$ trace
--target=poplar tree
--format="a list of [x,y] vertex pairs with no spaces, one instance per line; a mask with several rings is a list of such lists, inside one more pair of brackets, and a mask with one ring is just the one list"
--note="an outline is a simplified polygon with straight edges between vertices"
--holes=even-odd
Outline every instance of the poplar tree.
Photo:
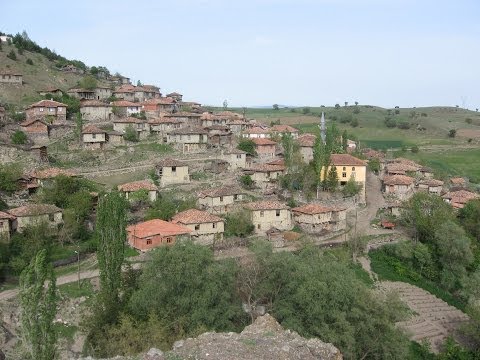
[[36,360],[50,360],[55,358],[55,346],[57,338],[53,323],[56,313],[56,281],[52,266],[47,261],[47,251],[44,249],[38,252],[22,273],[20,279],[21,326],[23,339],[32,358]]
[[126,240],[126,200],[120,193],[115,191],[108,194],[100,199],[97,212],[96,234],[98,241],[97,255],[100,273],[100,298],[106,312],[115,308],[119,301],[119,292],[121,284],[121,276],[122,266],[124,259],[124,251]]

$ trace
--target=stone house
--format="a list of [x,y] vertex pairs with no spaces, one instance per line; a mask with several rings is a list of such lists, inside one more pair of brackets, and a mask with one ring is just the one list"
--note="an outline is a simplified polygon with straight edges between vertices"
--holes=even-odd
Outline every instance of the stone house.
[[34,171],[28,174],[27,175],[31,182],[41,187],[47,187],[52,185],[56,177],[61,176],[71,177],[75,177],[78,175],[71,171],[58,168],[52,167],[50,168],[42,169]]
[[11,41],[12,41],[12,37],[7,35],[0,35],[0,42],[8,43],[6,42]]
[[112,105],[104,103],[98,100],[85,100],[80,102],[80,112],[84,120],[91,122],[104,122],[111,121],[113,115],[112,110]]
[[243,170],[245,175],[250,175],[255,185],[259,187],[264,189],[268,187],[270,183],[275,182],[280,176],[284,174],[286,169],[284,165],[260,164],[252,164],[251,166]]
[[424,179],[426,180],[421,180],[417,183],[417,187],[419,191],[424,191],[435,194],[440,195],[441,195],[443,188],[444,183],[442,181],[434,179]]
[[93,100],[96,98],[95,93],[96,92],[92,89],[72,88],[67,91],[67,94],[80,100]]
[[226,125],[229,120],[229,118],[221,115],[209,113],[210,112],[205,112],[203,113],[202,113],[200,118],[201,126],[203,127],[207,127],[215,125]]
[[22,74],[6,72],[1,72],[0,75],[0,83],[12,84],[21,85],[23,84],[23,76]]
[[115,98],[126,101],[133,102],[134,102],[135,98],[135,92],[132,90],[122,89],[118,89],[114,91],[113,90],[112,94]]
[[150,119],[148,122],[150,128],[150,132],[156,135],[162,139],[162,142],[167,143],[168,140],[167,133],[185,127],[185,122],[179,119],[170,117],[166,117],[160,116],[162,117]]
[[208,141],[208,132],[202,128],[190,127],[184,127],[167,133],[167,143],[171,143],[174,144],[175,148],[183,153],[189,153],[198,152],[206,149]]
[[164,98],[158,97],[160,98],[154,98],[146,100],[141,103],[143,111],[155,114],[157,115],[161,113],[170,113],[175,110],[176,102],[173,98]]
[[200,127],[202,126],[201,117],[202,115],[197,113],[181,111],[180,112],[168,113],[161,113],[160,116],[166,119],[170,119],[177,120],[178,122],[182,122],[186,125],[184,126],[196,127]]
[[259,201],[245,204],[245,208],[251,211],[251,219],[254,226],[256,234],[264,234],[273,227],[279,230],[291,230],[293,227],[292,217],[290,209],[286,204],[276,201]]
[[160,98],[161,95],[158,87],[151,85],[145,85],[141,86],[136,86],[134,89],[134,97],[135,101],[141,102],[149,100],[149,99]]
[[53,124],[57,122],[61,122],[66,121],[67,105],[62,103],[51,100],[42,100],[27,107],[26,112],[26,119],[27,121],[39,119],[49,123]]
[[123,184],[118,186],[117,189],[125,194],[126,199],[131,198],[131,194],[141,191],[145,191],[148,195],[148,200],[152,202],[157,199],[158,190],[156,185],[152,181],[148,180],[141,180]]
[[189,228],[158,219],[151,220],[131,225],[127,227],[127,234],[128,242],[130,246],[141,251],[147,251],[154,248],[165,245],[173,245],[178,240],[184,238],[188,238],[191,231]]
[[417,174],[422,177],[428,179],[433,179],[434,175],[433,171],[431,168],[427,167],[422,167],[417,170]]
[[131,85],[131,81],[130,78],[121,75],[115,76],[116,75],[112,76],[109,79],[111,82],[112,83],[116,85]]
[[271,159],[275,157],[277,143],[271,140],[264,138],[253,138],[252,141],[254,142],[257,155],[260,159]]
[[123,100],[119,100],[121,101],[116,101],[112,102],[112,112],[116,115],[121,117],[130,116],[133,114],[137,114],[141,112],[142,108],[140,104],[129,101]]
[[393,175],[389,176],[385,176],[383,180],[383,190],[385,194],[391,194],[402,200],[406,199],[412,195],[414,191],[414,185],[415,179],[411,177],[404,175]]
[[98,86],[94,89],[95,93],[95,99],[98,100],[105,100],[109,98],[113,95],[113,92],[111,88],[102,86]]
[[40,119],[30,119],[32,120],[27,120],[21,123],[20,126],[22,131],[27,134],[27,136],[35,141],[44,141],[48,140],[49,136],[49,128],[48,124],[44,121]]
[[201,211],[196,209],[191,209],[178,213],[172,218],[171,223],[178,224],[184,226],[192,230],[190,234],[193,241],[199,244],[209,246],[214,245],[217,240],[222,240],[224,231],[224,220],[217,216],[211,214],[205,211]]
[[298,137],[297,139],[298,143],[300,146],[300,152],[303,162],[307,163],[307,164],[311,162],[313,159],[313,150],[316,139],[316,136],[312,134],[306,133],[308,134],[303,134]]
[[14,223],[16,219],[16,217],[8,213],[1,211],[0,212],[0,243],[5,240],[9,241],[12,230],[13,232]]
[[142,139],[146,138],[150,132],[150,126],[146,120],[133,117],[126,117],[122,118],[118,118],[113,121],[113,130],[125,134],[127,127],[132,127],[136,131],[139,138]]
[[178,160],[167,158],[158,162],[155,168],[156,170],[156,175],[158,176],[160,185],[162,187],[173,184],[182,184],[190,182],[189,170],[187,164]]
[[120,145],[124,144],[123,134],[121,132],[113,131],[115,130],[112,131],[108,130],[110,131],[106,131],[107,135],[107,142],[112,145]]
[[457,191],[451,191],[443,195],[442,197],[446,203],[451,204],[451,206],[455,209],[459,209],[463,208],[468,201],[475,199],[479,199],[480,195],[466,190],[459,190]]
[[226,151],[223,155],[223,159],[225,159],[229,164],[229,168],[232,172],[233,171],[237,169],[242,169],[247,167],[247,162],[246,158],[247,154],[246,152],[238,149],[231,149],[233,150]]
[[54,205],[46,204],[31,204],[11,209],[7,212],[17,218],[12,229],[18,232],[23,232],[24,229],[30,226],[35,226],[44,222],[55,229],[58,226],[63,223],[63,219],[62,210]]
[[104,146],[108,139],[106,131],[99,128],[94,125],[88,125],[83,129],[82,134],[82,139],[84,147],[92,150],[99,149],[103,149]]
[[232,144],[233,139],[233,135],[228,126],[222,125],[213,125],[205,128],[208,132],[208,143],[213,146],[217,147],[224,146],[228,146]]
[[165,95],[167,96],[165,97],[169,97],[172,98],[178,102],[181,102],[183,98],[183,95],[177,92],[173,92]]
[[242,132],[247,128],[249,123],[246,121],[242,119],[229,119],[226,124],[235,135],[239,135]]
[[[331,167],[331,166],[335,166],[340,186],[344,186],[350,178],[354,179],[356,183],[362,187],[359,194],[360,202],[364,202],[365,198],[366,170],[366,162],[353,156],[349,154],[332,154],[330,158],[330,166],[328,167],[327,174]],[[321,173],[321,178],[323,181],[324,172],[323,170]]]
[[63,95],[63,91],[61,89],[53,87],[49,87],[51,88],[46,88],[42,90],[36,91],[40,94],[38,95],[44,96],[51,95],[60,97]]
[[193,110],[197,110],[201,109],[202,105],[201,103],[191,101],[189,102],[182,101],[178,103],[178,104],[181,109],[187,110],[191,109]]
[[246,138],[255,139],[264,139],[269,138],[271,137],[271,133],[269,128],[265,128],[257,126],[251,128],[249,128],[243,131],[242,133],[242,137]]
[[224,186],[226,187],[215,188],[202,191],[198,193],[198,204],[200,208],[211,212],[220,214],[228,212],[236,202],[243,201],[244,197],[243,191],[239,188],[234,186]]
[[275,125],[270,128],[270,133],[281,137],[281,136],[285,134],[289,134],[295,139],[297,139],[299,135],[299,130],[291,126],[287,125]]
[[328,231],[338,231],[346,229],[346,208],[340,207],[323,206],[319,204],[309,204],[302,206],[291,209],[295,223],[297,224],[306,232],[314,234],[319,234]]

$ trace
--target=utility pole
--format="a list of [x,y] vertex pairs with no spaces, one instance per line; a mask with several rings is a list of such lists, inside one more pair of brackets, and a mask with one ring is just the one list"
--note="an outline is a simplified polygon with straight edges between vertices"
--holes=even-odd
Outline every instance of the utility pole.
[[78,245],[78,252],[76,249],[75,253],[77,254],[77,277],[78,275],[77,282],[78,288],[80,288],[80,248]]

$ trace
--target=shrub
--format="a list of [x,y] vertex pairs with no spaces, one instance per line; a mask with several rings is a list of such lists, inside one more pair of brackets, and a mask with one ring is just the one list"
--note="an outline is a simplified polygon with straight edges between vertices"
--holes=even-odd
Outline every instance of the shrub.
[[305,114],[305,115],[310,113],[311,111],[310,107],[305,107],[302,109],[302,113]]
[[14,164],[5,164],[0,166],[0,190],[10,194],[17,190],[18,186],[17,179],[19,179],[22,173],[22,169],[18,165]]
[[347,113],[342,115],[341,114],[340,121],[342,123],[348,123],[352,121],[353,119],[353,118],[352,114]]
[[250,139],[241,139],[237,147],[239,149],[246,152],[247,153],[252,156],[256,155],[255,147],[255,143]]
[[411,147],[411,152],[414,153],[418,153],[419,151],[419,147],[415,145]]
[[410,129],[411,126],[410,123],[406,122],[399,122],[397,125],[398,128],[403,129]]
[[28,139],[26,134],[23,132],[19,130],[12,134],[11,139],[12,143],[15,144],[19,145],[24,144],[26,143]]
[[400,114],[400,110],[397,108],[398,109],[394,109],[396,110],[394,111],[396,115]]
[[11,50],[7,55],[8,58],[15,61],[17,60],[17,57],[14,51],[15,50]]
[[385,124],[388,128],[392,128],[396,127],[396,120],[390,117],[386,117],[385,120]]
[[423,112],[421,114],[422,117],[426,117],[429,115],[427,113]]
[[470,118],[466,118],[465,121],[466,123],[471,124],[472,123],[472,119]]
[[360,109],[356,106],[353,110],[354,115],[355,114],[359,114],[360,113]]
[[138,142],[139,140],[137,132],[135,130],[132,125],[130,125],[126,127],[124,135],[124,139],[128,141],[134,142]]
[[340,109],[340,104],[336,103],[338,104],[335,104],[335,109],[338,109],[336,110]]
[[352,175],[343,188],[342,191],[343,195],[347,197],[353,196],[357,194],[361,191],[362,187],[362,185],[356,183],[356,182],[353,176]]
[[456,134],[456,130],[454,129],[450,129],[452,130],[449,130],[448,136],[452,138],[455,138]]
[[26,61],[27,64],[29,65],[33,65],[33,62],[29,57]]
[[253,185],[253,181],[250,175],[244,175],[240,177],[240,183],[246,188],[251,188]]
[[225,218],[225,236],[227,237],[236,236],[244,238],[252,234],[254,230],[254,226],[251,220],[250,213],[246,210],[242,210],[227,214]]
[[359,122],[358,119],[354,118],[351,122],[350,124],[352,127],[356,127],[359,126]]

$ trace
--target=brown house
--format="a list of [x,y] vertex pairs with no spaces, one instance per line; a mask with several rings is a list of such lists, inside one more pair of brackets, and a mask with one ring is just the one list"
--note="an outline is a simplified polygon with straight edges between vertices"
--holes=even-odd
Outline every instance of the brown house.
[[177,238],[184,237],[188,237],[191,230],[183,226],[175,224],[158,219],[155,219],[132,225],[127,227],[127,236],[129,245],[136,249],[143,251],[146,251],[162,245],[173,245],[177,240]]
[[2,242],[2,240],[9,240],[10,238],[11,232],[13,231],[14,223],[15,219],[16,221],[16,217],[8,213],[0,211],[0,242]]
[[414,188],[414,178],[404,175],[390,175],[392,176],[387,176],[383,179],[384,189],[384,194],[390,194],[394,195],[400,199],[404,200],[413,194]]
[[196,209],[190,209],[176,214],[172,219],[172,223],[179,224],[190,229],[192,238],[194,241],[202,245],[212,245],[216,242],[214,241],[223,239],[224,225],[224,220],[217,216],[211,214],[205,211],[201,211]]
[[146,191],[148,195],[148,199],[153,202],[157,199],[157,194],[158,190],[156,185],[149,180],[141,180],[123,184],[118,186],[118,190],[124,193],[128,200],[131,194],[140,191]]
[[299,130],[288,125],[275,125],[270,128],[270,132],[273,134],[282,136],[282,135],[286,134],[290,134],[294,139],[298,138],[299,132]]
[[22,131],[26,133],[29,137],[36,140],[40,140],[40,139],[44,140],[48,139],[49,135],[49,128],[46,122],[42,120],[38,119],[32,119],[24,121],[20,124]]
[[66,115],[67,105],[62,103],[51,100],[42,100],[29,106],[26,110],[26,119],[27,121],[39,119],[53,124],[57,122],[61,122],[66,121]]
[[88,125],[83,129],[82,134],[82,140],[85,147],[91,149],[102,149],[107,141],[107,132],[99,128],[94,125]]
[[9,210],[8,213],[17,218],[13,229],[21,233],[26,227],[35,226],[41,223],[45,222],[51,227],[56,227],[63,222],[62,210],[54,205],[46,204],[31,204],[29,205],[23,206]]
[[313,148],[316,140],[316,136],[312,134],[306,133],[308,134],[303,134],[298,137],[297,140],[300,146],[300,153],[302,157],[302,160],[306,163],[311,163],[309,162],[313,160]]
[[442,181],[434,179],[426,179],[418,182],[417,185],[418,190],[423,191],[427,191],[427,192],[435,194],[440,195],[442,191],[444,183]]
[[460,190],[456,191],[453,191],[449,192],[442,196],[445,202],[451,204],[454,209],[459,209],[463,208],[468,201],[475,199],[479,199],[480,195],[466,190]]
[[264,138],[253,138],[252,141],[253,141],[255,145],[255,149],[257,154],[260,159],[271,159],[275,157],[276,147],[277,143],[271,140]]
[[292,210],[294,220],[304,231],[315,234],[318,234],[329,231],[337,231],[346,229],[346,208],[342,208],[326,206],[323,206],[319,204],[308,204],[303,206],[294,208]]
[[172,98],[178,102],[181,102],[183,98],[183,95],[177,92],[173,92],[165,95],[167,96],[165,97],[169,97]]
[[155,98],[149,99],[141,103],[142,109],[143,111],[148,112],[152,112],[158,114],[162,112],[172,112],[175,108],[176,101],[172,98],[168,97],[164,98],[158,97],[160,98]]

